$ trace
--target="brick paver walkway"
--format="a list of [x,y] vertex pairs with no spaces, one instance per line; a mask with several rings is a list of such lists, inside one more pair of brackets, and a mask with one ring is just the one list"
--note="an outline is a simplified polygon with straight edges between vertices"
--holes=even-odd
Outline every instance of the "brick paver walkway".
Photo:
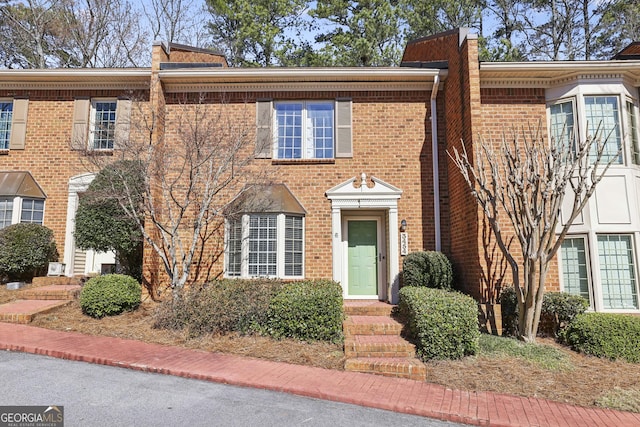
[[630,426],[640,426],[640,414],[602,409],[577,407],[541,399],[520,397],[484,392],[471,392],[448,389],[442,386],[417,381],[280,363],[244,357],[173,347],[115,338],[90,336],[77,333],[55,331],[23,325],[0,323],[0,349],[40,354],[60,358],[127,368],[235,385],[273,390],[322,399],[342,402],[476,425],[507,426]]

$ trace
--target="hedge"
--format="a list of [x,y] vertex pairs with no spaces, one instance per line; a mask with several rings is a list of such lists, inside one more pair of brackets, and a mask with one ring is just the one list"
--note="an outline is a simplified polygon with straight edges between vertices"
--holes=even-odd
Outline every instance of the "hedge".
[[607,358],[612,360],[621,359],[631,363],[640,363],[640,318],[622,314],[602,313],[585,313],[577,316],[561,335],[562,339],[576,351],[602,358]]
[[417,352],[420,358],[424,360],[433,359],[458,359],[467,355],[473,355],[478,351],[480,334],[478,326],[477,303],[473,298],[459,293],[436,289],[409,287],[405,287],[400,290],[399,312],[407,324],[409,334],[416,344]]
[[421,252],[414,252],[407,255],[403,262],[403,282],[404,286],[424,287],[444,289],[449,290],[452,288],[453,274],[451,263],[443,253],[434,251],[425,251]]
[[82,289],[80,296],[80,305],[84,313],[95,318],[100,318],[119,314],[125,311],[131,311],[136,309],[139,305],[141,301],[141,286],[135,279],[129,276],[118,274],[111,274],[95,277],[89,280]]
[[193,286],[182,291],[178,298],[165,301],[156,312],[154,318],[154,327],[158,328],[178,330],[187,330],[190,336],[198,336],[209,333],[222,334],[232,332],[249,333],[256,329],[265,322],[269,303],[282,286],[282,282],[270,279],[254,279],[250,280],[236,279],[225,279],[211,282],[199,287]]
[[270,302],[264,331],[274,338],[293,338],[303,340],[315,340],[337,342],[342,340],[343,303],[341,286],[335,282],[327,280],[309,281],[287,283]]
[[56,245],[53,239],[53,232],[46,227],[33,223],[21,223],[6,227],[0,230],[0,281],[4,277],[10,281],[29,281],[37,275],[46,273],[48,262],[57,260],[58,256]]

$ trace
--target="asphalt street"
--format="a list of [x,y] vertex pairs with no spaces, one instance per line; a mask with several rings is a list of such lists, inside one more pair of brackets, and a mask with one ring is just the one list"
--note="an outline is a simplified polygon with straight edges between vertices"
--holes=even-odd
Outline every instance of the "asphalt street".
[[340,403],[307,398],[278,392],[232,386],[165,375],[147,373],[125,369],[64,360],[30,354],[0,351],[0,406],[13,405],[64,405],[65,427],[120,426],[308,426],[356,427],[361,426],[395,426],[450,427],[460,425],[420,417]]

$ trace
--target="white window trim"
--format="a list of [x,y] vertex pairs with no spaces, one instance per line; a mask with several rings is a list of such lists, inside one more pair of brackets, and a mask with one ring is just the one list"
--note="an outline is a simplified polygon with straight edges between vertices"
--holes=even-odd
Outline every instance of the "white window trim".
[[[295,280],[304,279],[305,275],[305,262],[306,258],[305,241],[305,231],[306,223],[305,216],[301,215],[292,215],[284,213],[244,213],[241,218],[242,225],[241,258],[241,272],[240,276],[228,275],[228,263],[229,259],[228,252],[228,245],[230,233],[230,221],[225,220],[225,251],[224,274],[224,278],[240,278],[244,279],[259,278],[259,277],[289,279]],[[249,276],[248,257],[249,251],[250,215],[276,215],[276,248],[277,253],[276,270],[276,275],[262,276]],[[302,260],[302,274],[293,276],[285,276],[285,238],[286,216],[294,216],[302,218],[302,233],[303,237]]]
[[[273,149],[272,158],[278,160],[332,160],[336,158],[336,125],[337,121],[336,112],[336,103],[332,100],[289,100],[285,101],[273,101],[273,116],[272,120],[273,138]],[[307,104],[325,104],[333,106],[333,138],[332,157],[320,158],[307,156],[308,147],[307,142],[308,137],[305,125],[308,119],[307,110]],[[302,133],[301,137],[302,143],[301,149],[302,157],[296,158],[279,157],[278,152],[279,140],[278,129],[277,106],[286,104],[302,104]]]
[[[115,127],[117,123],[118,119],[117,114],[117,110],[118,98],[106,98],[91,98],[90,103],[89,119],[88,142],[88,148],[90,151],[103,152],[110,152],[114,150],[115,146]],[[114,127],[114,136],[111,148],[96,148],[94,145],[94,138],[96,127],[95,117],[96,109],[96,104],[101,103],[110,103],[112,102],[116,104]]]

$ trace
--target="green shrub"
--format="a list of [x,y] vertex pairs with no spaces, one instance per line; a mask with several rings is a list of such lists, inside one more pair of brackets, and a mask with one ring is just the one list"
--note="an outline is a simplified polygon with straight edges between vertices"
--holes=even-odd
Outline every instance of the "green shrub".
[[264,332],[275,338],[293,338],[303,340],[313,340],[337,342],[342,340],[343,303],[341,286],[335,282],[326,280],[308,281],[287,283],[270,302]]
[[[543,297],[543,301],[541,310],[540,329],[543,332],[549,332],[558,335],[578,314],[582,314],[589,306],[589,301],[578,295],[574,295],[564,292],[546,292]],[[511,286],[502,289],[499,297],[501,305],[503,326],[503,333],[514,336],[517,335],[518,327],[518,306],[515,288]]]
[[448,290],[452,289],[453,276],[453,272],[451,264],[449,260],[443,253],[434,251],[427,251],[423,252],[414,252],[409,254],[403,261],[403,282],[405,286],[423,287],[436,288]]
[[111,274],[95,277],[89,280],[82,289],[80,296],[80,304],[84,313],[95,318],[101,318],[105,316],[117,315],[125,311],[135,310],[139,306],[141,299],[141,286],[135,279],[129,276],[118,274]]
[[186,329],[191,336],[198,336],[209,333],[215,333],[222,334],[232,332],[249,333],[265,323],[269,303],[282,286],[281,282],[268,279],[254,279],[250,280],[232,279],[226,279],[211,282],[200,287],[194,286],[183,291],[178,298],[164,302],[155,314],[153,327],[178,330]]
[[30,281],[33,277],[46,273],[48,262],[57,260],[58,256],[56,245],[53,239],[53,231],[41,225],[30,223],[10,225],[0,230],[0,278],[6,276],[9,281]]
[[600,313],[585,313],[577,316],[561,334],[561,338],[576,351],[602,358],[614,359],[622,359],[632,363],[640,363],[640,318],[622,314]]
[[400,290],[399,312],[407,323],[410,336],[415,340],[419,357],[424,360],[433,359],[455,359],[474,354],[478,351],[480,334],[478,326],[477,303],[473,298],[459,293],[436,289],[409,287],[405,287]]

